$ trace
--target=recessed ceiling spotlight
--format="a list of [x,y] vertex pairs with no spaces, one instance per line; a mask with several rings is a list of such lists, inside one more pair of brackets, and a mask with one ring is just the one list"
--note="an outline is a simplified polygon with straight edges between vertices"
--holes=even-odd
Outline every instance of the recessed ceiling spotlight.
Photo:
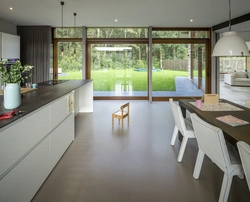
[[118,22],[117,18],[116,20],[115,18],[115,22]]
[[13,8],[11,7],[8,9],[13,10]]
[[193,22],[193,19],[190,19],[190,22]]

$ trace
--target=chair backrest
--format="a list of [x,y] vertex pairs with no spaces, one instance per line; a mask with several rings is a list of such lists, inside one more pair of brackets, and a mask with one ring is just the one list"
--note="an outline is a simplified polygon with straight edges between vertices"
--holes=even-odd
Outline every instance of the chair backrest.
[[245,103],[245,107],[250,108],[250,100],[246,100]]
[[216,164],[225,172],[227,172],[227,167],[232,164],[231,163],[228,151],[224,137],[221,129],[210,124],[204,121],[200,118],[194,113],[190,114],[193,126],[195,135],[197,140],[199,149],[200,149]]
[[249,145],[246,143],[242,141],[238,141],[240,142],[237,142],[237,145],[239,152],[242,163],[243,168],[247,182],[249,189],[250,191],[250,145]]
[[125,104],[121,106],[120,107],[120,111],[121,109],[122,116],[127,115],[129,115],[129,103],[127,103]]
[[182,114],[180,106],[175,104],[172,98],[169,99],[169,100],[171,107],[173,115],[175,122],[175,124],[178,129],[182,134],[182,135],[186,135],[184,134],[187,129],[186,128],[185,122]]

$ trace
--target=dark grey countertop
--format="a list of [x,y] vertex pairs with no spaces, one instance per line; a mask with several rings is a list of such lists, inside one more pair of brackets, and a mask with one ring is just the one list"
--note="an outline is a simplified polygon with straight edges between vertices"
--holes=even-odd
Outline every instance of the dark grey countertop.
[[[10,119],[0,120],[0,128],[1,128],[19,119],[45,105],[61,97],[78,88],[91,81],[93,80],[69,80],[69,81],[55,85],[46,85],[38,84],[38,89],[36,90],[25,93],[21,99],[21,105],[17,109],[22,111],[22,114],[11,118]],[[3,100],[3,96],[1,94],[0,99],[0,114],[7,112],[9,111],[4,108]]]

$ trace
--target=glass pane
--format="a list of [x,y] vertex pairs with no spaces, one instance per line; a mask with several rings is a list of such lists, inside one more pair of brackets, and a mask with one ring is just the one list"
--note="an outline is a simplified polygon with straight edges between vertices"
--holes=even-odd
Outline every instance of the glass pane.
[[[220,98],[222,99],[226,99],[239,104],[244,105],[245,105],[245,101],[250,98],[250,87],[244,83],[245,77],[249,79],[250,73],[249,75],[250,67],[250,57],[220,57],[219,62],[220,66]],[[240,73],[243,78],[239,78],[239,80],[243,81],[239,86],[238,84],[240,83],[235,84],[235,80],[230,78],[234,78],[236,77],[231,77],[231,73],[233,76],[235,71],[236,72]],[[246,72],[245,74],[242,72]]]
[[193,81],[194,83],[205,91],[206,83],[205,81],[206,77],[206,52],[205,45],[201,44],[193,44],[192,46],[191,44],[192,62],[192,66],[191,66],[193,70]]
[[147,45],[143,44],[91,44],[91,79],[93,79],[94,87],[94,96],[147,96],[147,73],[148,69],[147,60],[148,62],[147,53]]
[[241,72],[245,71],[246,67],[246,58],[244,57],[220,57],[220,73],[225,73],[236,72],[234,71],[239,72],[239,71]]
[[87,28],[87,38],[148,38],[148,28]]
[[191,78],[191,74],[193,63],[190,56],[191,45],[187,44],[153,44],[153,48],[152,53],[153,56],[152,61],[153,65],[152,82],[152,93],[153,97],[160,97],[179,96],[177,97],[186,96],[203,96],[203,91],[198,88],[193,82]]
[[55,31],[55,38],[82,38],[82,28],[77,27],[75,28],[56,28]]
[[152,31],[152,37],[155,38],[208,38],[208,31]]
[[51,44],[50,47],[50,73],[49,78],[50,80],[53,79],[53,60],[54,62],[53,53],[53,44]]
[[[82,79],[82,43],[80,42],[60,42],[58,45],[58,78],[61,79]],[[62,48],[63,50],[63,55],[62,52]]]

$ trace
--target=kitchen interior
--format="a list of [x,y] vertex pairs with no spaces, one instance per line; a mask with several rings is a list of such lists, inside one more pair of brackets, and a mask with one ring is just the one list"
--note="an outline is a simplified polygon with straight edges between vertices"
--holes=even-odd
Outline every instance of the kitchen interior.
[[[42,68],[40,72],[36,72],[38,68],[33,71],[34,75],[25,83],[17,84],[19,91],[14,91],[17,97],[7,93],[7,87],[12,84],[7,84],[1,83],[0,100],[0,162],[0,201],[12,202],[17,201],[30,201],[34,195],[48,176],[69,146],[75,138],[75,117],[80,113],[93,113],[93,84],[92,80],[58,80],[50,79],[49,74],[44,75],[43,64]],[[21,44],[20,37],[14,34],[0,32],[0,57],[4,62],[4,68],[13,68],[8,65],[16,65],[20,58],[20,48]],[[2,22],[0,20],[0,28]],[[3,80],[3,72],[1,77]],[[39,73],[43,74],[39,77]],[[14,191],[18,188],[18,192]],[[21,101],[16,103],[17,100]]]
[[[21,201],[31,201],[34,196],[55,167],[58,163],[65,152],[76,138],[75,123],[75,117],[81,113],[88,114],[90,117],[89,125],[97,120],[99,124],[104,123],[105,131],[109,131],[112,136],[107,138],[110,142],[122,139],[120,148],[124,149],[129,141],[125,136],[127,132],[116,134],[110,129],[108,117],[104,122],[99,118],[103,116],[98,110],[93,119],[89,114],[93,114],[94,109],[93,92],[93,82],[90,80],[77,81],[63,80],[55,80],[50,77],[43,77],[41,78],[35,78],[31,83],[38,84],[37,89],[23,87],[21,90],[24,95],[20,109],[24,113],[9,120],[5,120],[0,123],[0,157],[1,161],[0,168],[0,201],[8,202]],[[11,64],[20,58],[20,36],[16,36],[16,26],[12,25],[0,20],[1,41],[0,48],[0,58]],[[197,154],[190,149],[188,154],[193,154],[184,161],[183,165],[188,167],[189,172],[194,163],[192,158]],[[107,105],[108,114],[112,112],[112,101],[108,104],[103,101],[96,104],[100,109]],[[154,102],[149,108],[149,111],[145,110],[144,118],[153,112],[150,110],[157,109]],[[167,124],[168,129],[167,133],[171,134],[172,130],[173,120]],[[161,153],[162,149],[148,148],[156,153]],[[149,137],[151,129],[150,127],[147,132],[139,130],[141,134],[145,133]],[[102,127],[97,127],[98,134],[102,134]],[[197,181],[192,185],[196,188],[201,185]],[[158,114],[154,111],[155,120],[157,120],[157,115],[162,113],[159,109]],[[199,190],[206,196],[206,191],[202,187]],[[249,34],[242,33],[242,37],[249,38]],[[160,103],[161,107],[170,107],[165,103]],[[168,109],[164,117],[167,119],[170,112]],[[95,185],[94,179],[87,189]],[[0,107],[0,113],[7,111],[2,107]],[[135,102],[135,106],[140,109],[139,102]],[[132,193],[121,193],[126,195],[125,199]],[[20,138],[19,134],[25,134],[24,138]],[[224,89],[217,86],[219,92]],[[111,144],[107,152],[113,149]],[[221,92],[225,99],[227,94]],[[141,104],[146,107],[149,103],[145,103]],[[181,170],[180,164],[175,167]],[[159,133],[163,134],[163,130],[159,129]],[[172,148],[166,152],[174,152]],[[13,183],[15,179],[19,179],[17,183]],[[114,193],[118,199],[120,194]],[[143,140],[143,135],[137,136]],[[195,142],[190,143],[195,148]],[[136,190],[142,184],[137,184]],[[133,123],[141,124],[138,120]],[[207,196],[208,200],[214,197]],[[215,170],[217,177],[219,171]],[[103,194],[103,189],[98,191]],[[87,127],[86,122],[82,126]],[[243,186],[244,192],[247,186]],[[186,187],[181,186],[184,191]],[[82,135],[78,130],[77,134]],[[85,193],[87,196],[92,193]],[[0,98],[1,103],[4,98]],[[11,149],[15,147],[15,152]],[[64,167],[59,164],[59,168]],[[172,172],[176,169],[172,167]],[[126,182],[126,177],[122,177]],[[156,190],[156,194],[161,189]],[[171,165],[175,166],[173,161]],[[122,100],[117,103],[121,104]],[[3,91],[3,83],[1,87]],[[28,138],[29,142],[25,142]],[[137,147],[140,148],[140,143]],[[154,164],[150,161],[149,164]],[[178,180],[181,177],[177,176]],[[147,187],[144,191],[147,192]],[[80,156],[74,155],[78,158]],[[187,184],[185,186],[192,186]],[[79,126],[83,130],[85,129]],[[23,186],[24,182],[26,186]],[[198,197],[203,198],[199,195]]]

